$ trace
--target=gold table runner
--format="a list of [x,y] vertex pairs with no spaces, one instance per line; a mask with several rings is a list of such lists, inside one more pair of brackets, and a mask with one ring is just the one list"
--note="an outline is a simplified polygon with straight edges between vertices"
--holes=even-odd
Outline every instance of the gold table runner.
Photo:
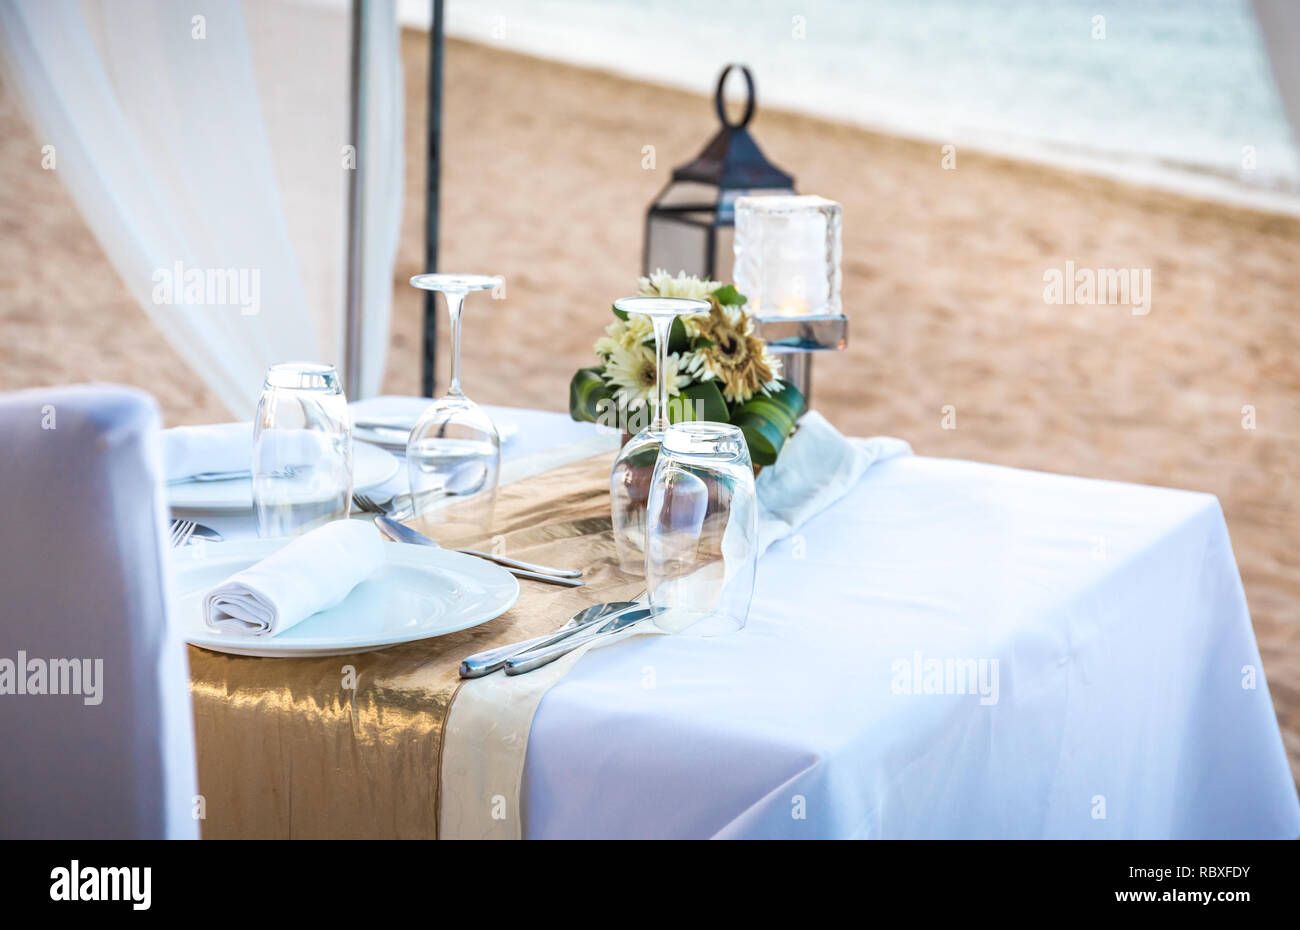
[[439,762],[444,724],[459,685],[458,664],[468,654],[553,630],[577,610],[594,603],[635,598],[645,583],[616,569],[609,510],[608,477],[613,455],[606,454],[567,465],[500,489],[493,540],[480,542],[479,549],[504,541],[504,554],[539,563],[583,568],[585,587],[564,588],[521,579],[521,600],[506,614],[479,627],[369,653],[338,657],[278,659],[235,656],[189,647],[204,838],[437,838]]

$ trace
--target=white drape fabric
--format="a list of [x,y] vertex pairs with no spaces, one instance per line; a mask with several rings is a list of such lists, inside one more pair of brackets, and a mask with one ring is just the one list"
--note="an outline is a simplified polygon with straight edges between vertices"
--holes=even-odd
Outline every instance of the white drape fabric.
[[141,391],[115,387],[36,389],[0,397],[0,504],[8,518],[0,535],[0,590],[5,598],[0,624],[0,836],[7,838],[197,838],[201,803],[197,798],[194,740],[186,652],[168,622],[168,584],[158,411],[154,401]]
[[1269,55],[1282,102],[1296,139],[1300,141],[1300,4],[1292,0],[1253,0],[1254,8],[1261,27],[1260,31]]
[[360,169],[366,178],[362,394],[377,394],[382,380],[401,203],[402,85],[394,0],[368,1],[367,146],[359,156],[349,147],[350,23],[348,5],[305,5],[284,0],[212,0],[194,8],[160,0],[0,0],[0,59],[6,84],[21,102],[42,146],[43,164],[61,178],[122,280],[169,342],[236,417],[252,415],[267,364],[305,358],[342,364],[347,188],[349,172]]

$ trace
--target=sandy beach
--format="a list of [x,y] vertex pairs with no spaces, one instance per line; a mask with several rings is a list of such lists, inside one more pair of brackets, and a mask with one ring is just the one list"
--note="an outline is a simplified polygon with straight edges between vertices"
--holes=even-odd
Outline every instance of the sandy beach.
[[[966,458],[1025,468],[1196,490],[1218,495],[1227,519],[1293,770],[1300,774],[1300,515],[1295,476],[1300,467],[1300,320],[1300,221],[1137,189],[1124,184],[958,150],[956,170],[943,169],[939,147],[761,108],[752,131],[772,160],[795,175],[800,189],[844,203],[844,304],[853,322],[849,350],[816,360],[814,404],[846,433],[901,435],[922,455]],[[504,274],[508,300],[471,302],[465,315],[465,389],[479,401],[565,410],[570,373],[587,363],[612,299],[632,291],[639,270],[643,212],[674,166],[694,156],[715,129],[713,109],[705,98],[457,41],[448,41],[441,254],[443,269]],[[138,385],[156,394],[169,425],[218,421],[227,415],[152,327],[118,280],[55,175],[39,169],[39,147],[8,92],[0,96],[0,269],[0,390],[94,380]],[[422,269],[426,36],[409,31],[402,38],[407,90],[407,191],[386,391],[418,392],[421,300],[404,282]],[[1151,269],[1151,312],[1136,316],[1128,306],[1054,306],[1043,301],[1044,273],[1072,261],[1076,267]],[[645,145],[655,145],[657,166],[642,168]],[[943,428],[948,405],[957,428]]]

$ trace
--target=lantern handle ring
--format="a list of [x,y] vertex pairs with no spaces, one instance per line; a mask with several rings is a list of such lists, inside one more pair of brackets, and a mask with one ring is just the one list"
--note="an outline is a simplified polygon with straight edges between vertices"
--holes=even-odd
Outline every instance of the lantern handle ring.
[[[723,125],[728,128],[735,129],[742,128],[748,124],[752,118],[755,110],[755,87],[753,77],[749,68],[745,65],[727,64],[720,75],[715,94],[715,104],[718,115]],[[724,91],[726,81],[733,68],[740,68],[746,83],[747,91],[746,103],[743,115],[738,123],[731,123],[728,119],[725,106]]]

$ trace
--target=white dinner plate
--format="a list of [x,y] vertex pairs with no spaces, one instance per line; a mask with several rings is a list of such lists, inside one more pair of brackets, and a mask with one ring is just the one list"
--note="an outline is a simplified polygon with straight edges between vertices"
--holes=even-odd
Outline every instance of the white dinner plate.
[[521,593],[517,579],[505,570],[485,560],[443,549],[397,543],[384,543],[385,562],[341,602],[272,637],[214,631],[204,623],[203,599],[211,588],[284,546],[290,540],[279,538],[212,543],[175,550],[173,566],[175,578],[171,615],[187,642],[219,652],[262,657],[310,657],[360,653],[470,628],[498,617],[513,606]]
[[[353,439],[404,453],[407,445],[407,440],[415,420],[408,416],[395,415],[391,416],[372,416],[359,415],[354,412]],[[493,423],[497,430],[498,436],[503,445],[508,443],[519,431],[518,423],[494,419]]]
[[[215,481],[192,481],[167,485],[167,499],[170,508],[184,510],[229,511],[249,511],[253,505],[251,476]],[[353,492],[363,492],[385,483],[396,475],[401,463],[388,451],[363,442],[353,444]]]

